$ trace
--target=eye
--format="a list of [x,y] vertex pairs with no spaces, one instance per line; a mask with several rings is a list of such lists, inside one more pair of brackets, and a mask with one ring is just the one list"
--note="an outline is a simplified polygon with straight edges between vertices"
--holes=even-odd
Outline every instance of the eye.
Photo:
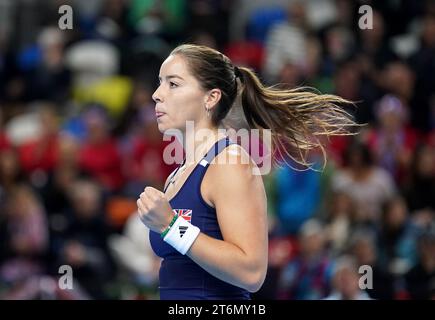
[[179,86],[177,84],[173,82],[169,82],[170,89],[171,88],[175,88]]

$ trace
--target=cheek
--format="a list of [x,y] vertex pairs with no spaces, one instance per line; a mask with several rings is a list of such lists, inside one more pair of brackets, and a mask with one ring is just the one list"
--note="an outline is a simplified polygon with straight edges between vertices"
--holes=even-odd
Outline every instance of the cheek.
[[[181,126],[185,127],[185,122],[191,120],[196,120],[200,114],[201,102],[204,98],[200,91],[195,88],[181,88],[178,90],[174,91],[167,97],[166,101],[169,102],[167,106],[167,115],[165,121],[170,121],[171,125],[177,127]],[[201,106],[204,108],[206,106]]]
[[200,113],[200,107],[198,104],[198,98],[195,99],[187,99],[183,101],[181,101],[174,106],[174,110],[171,110],[171,120],[178,123],[185,125],[185,122],[191,120],[197,120]]
[[178,110],[171,110],[170,114],[169,114],[165,120],[169,121],[171,125],[178,127],[182,124],[183,118],[183,113]]

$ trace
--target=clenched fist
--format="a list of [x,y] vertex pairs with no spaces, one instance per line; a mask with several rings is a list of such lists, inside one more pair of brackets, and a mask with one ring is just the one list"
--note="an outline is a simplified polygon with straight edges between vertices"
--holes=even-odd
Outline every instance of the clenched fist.
[[154,188],[150,187],[146,187],[140,195],[140,197],[137,201],[138,210],[140,217],[141,221],[151,230],[158,233],[162,233],[167,227],[170,223],[173,217],[172,209],[164,194],[160,191]]

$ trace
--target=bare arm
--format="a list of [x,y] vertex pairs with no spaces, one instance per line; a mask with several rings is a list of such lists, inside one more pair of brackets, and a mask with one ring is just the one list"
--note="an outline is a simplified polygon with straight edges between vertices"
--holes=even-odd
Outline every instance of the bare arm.
[[[267,258],[268,238],[266,198],[263,182],[261,176],[254,176],[251,169],[256,165],[246,160],[250,158],[240,146],[226,148],[216,159],[224,157],[228,160],[225,164],[211,164],[207,173],[213,182],[210,192],[210,198],[216,209],[218,221],[224,241],[218,240],[201,233],[186,254],[195,262],[212,275],[224,281],[252,292],[258,291],[264,281],[267,269]],[[234,150],[239,151],[235,155]]]

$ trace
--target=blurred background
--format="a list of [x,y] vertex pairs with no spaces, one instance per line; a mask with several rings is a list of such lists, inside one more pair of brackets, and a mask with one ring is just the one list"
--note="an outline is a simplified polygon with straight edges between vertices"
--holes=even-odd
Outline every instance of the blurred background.
[[[287,167],[277,168],[264,177],[268,198],[270,244],[268,274],[262,289],[253,295],[253,299],[435,299],[435,0],[360,1],[340,0],[190,0],[0,0],[0,299],[157,299],[158,270],[160,262],[149,247],[147,230],[136,217],[136,199],[146,185],[161,189],[166,178],[174,168],[163,163],[162,152],[167,143],[157,129],[151,96],[156,87],[159,66],[173,47],[184,42],[208,45],[224,52],[235,64],[252,67],[268,85],[279,83],[290,88],[305,85],[358,102],[356,108],[350,109],[358,123],[369,123],[356,138],[340,137],[331,139],[328,149],[328,162],[325,172],[296,171]],[[64,264],[73,268],[73,290],[61,290],[58,285],[59,269]],[[366,3],[373,9],[373,29],[360,30],[358,8]],[[59,29],[59,7],[66,4],[73,8],[73,29]],[[361,290],[358,267],[367,264],[372,268],[372,286]]]

